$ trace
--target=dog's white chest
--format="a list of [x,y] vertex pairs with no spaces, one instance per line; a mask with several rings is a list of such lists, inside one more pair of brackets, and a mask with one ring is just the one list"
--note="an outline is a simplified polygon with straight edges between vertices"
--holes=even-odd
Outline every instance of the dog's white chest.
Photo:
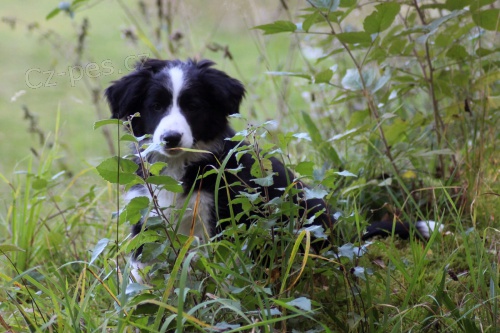
[[[192,234],[202,240],[206,240],[212,232],[211,222],[213,211],[213,196],[203,191],[194,191],[190,194],[186,195],[182,193],[175,193],[164,189],[158,185],[151,185],[153,194],[156,198],[156,202],[151,209],[151,216],[157,216],[159,210],[165,218],[170,229],[184,235],[190,235]],[[160,173],[163,175],[169,176],[176,180],[180,181],[184,173],[184,166],[172,163]],[[127,202],[134,197],[145,196],[152,200],[151,194],[146,187],[139,189],[130,191],[127,196]]]

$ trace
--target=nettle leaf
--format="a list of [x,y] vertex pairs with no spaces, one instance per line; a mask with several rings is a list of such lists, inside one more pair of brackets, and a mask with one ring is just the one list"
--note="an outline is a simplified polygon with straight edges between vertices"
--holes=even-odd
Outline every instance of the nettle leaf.
[[177,193],[182,193],[183,191],[182,183],[169,176],[163,175],[161,176],[149,176],[146,180],[148,183],[158,185],[162,185],[162,187],[166,190]]
[[375,6],[376,10],[371,14],[364,19],[363,25],[364,31],[370,34],[379,33],[389,28],[394,21],[397,15],[400,11],[400,4],[393,2],[387,2]]
[[335,35],[339,40],[340,41],[347,44],[349,44],[371,43],[372,39],[370,34],[365,32],[345,32],[343,33],[339,33]]
[[500,9],[489,9],[481,11],[473,12],[472,17],[473,21],[479,26],[484,29],[492,31],[500,31]]
[[128,184],[135,180],[140,179],[135,173],[139,166],[133,161],[116,156],[114,156],[105,160],[98,165],[96,169],[101,177],[107,181],[111,183]]
[[315,7],[328,10],[329,11],[335,11],[338,9],[340,2],[340,0],[309,0],[309,3]]
[[289,21],[285,21],[281,20],[282,21],[276,21],[273,23],[261,25],[254,27],[254,29],[258,29],[263,30],[265,35],[272,34],[287,32],[295,32],[297,29],[297,25],[294,23]]

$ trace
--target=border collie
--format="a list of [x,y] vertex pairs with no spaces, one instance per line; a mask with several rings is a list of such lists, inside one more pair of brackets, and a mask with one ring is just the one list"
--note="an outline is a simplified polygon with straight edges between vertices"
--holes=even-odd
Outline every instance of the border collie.
[[[184,193],[175,194],[158,187],[152,187],[153,191],[142,185],[136,185],[127,193],[126,200],[141,196],[153,198],[166,218],[176,209],[182,208],[188,200],[184,215],[174,228],[178,233],[195,236],[205,241],[219,233],[231,217],[241,215],[239,223],[251,223],[240,204],[230,204],[233,199],[249,187],[264,197],[264,201],[283,196],[292,183],[297,190],[306,187],[277,159],[271,156],[269,172],[273,181],[267,186],[261,186],[252,181],[251,167],[255,162],[250,153],[236,155],[235,150],[242,142],[227,140],[236,134],[229,124],[228,116],[237,113],[245,93],[243,83],[212,67],[214,63],[208,60],[173,61],[149,59],[137,64],[135,71],[114,82],[105,92],[114,118],[126,120],[138,112],[141,116],[132,118],[131,129],[136,138],[145,136],[140,145],[148,143],[158,147],[146,156],[149,163],[161,161],[168,165],[160,172],[182,182]],[[307,199],[299,192],[293,196],[293,202],[300,206],[297,227],[301,227],[301,222],[313,220],[312,224],[331,230],[335,222],[327,204],[322,199]],[[379,235],[392,234],[393,223],[369,225],[363,239]],[[434,222],[418,222],[413,226],[422,237],[429,238]],[[228,161],[224,168],[225,181],[218,183],[216,172],[200,178],[207,171],[220,168],[222,161]],[[410,232],[410,224],[395,223],[394,232],[407,239]],[[134,237],[143,227],[140,221],[131,228]],[[317,248],[330,243],[321,240]],[[226,170],[239,170],[236,174]],[[147,176],[139,172],[142,177]]]

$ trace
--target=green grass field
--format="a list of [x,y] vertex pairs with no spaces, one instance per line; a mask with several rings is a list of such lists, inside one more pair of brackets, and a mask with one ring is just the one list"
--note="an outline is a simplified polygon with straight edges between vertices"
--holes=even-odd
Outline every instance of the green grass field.
[[[70,1],[73,18],[64,10],[47,20],[46,16],[61,4],[57,1],[5,1],[0,4],[0,66],[3,74],[0,92],[0,138],[3,144],[0,178],[0,332],[332,332],[500,332],[499,292],[500,140],[500,73],[498,57],[499,8],[494,1],[429,2],[421,3],[310,0],[306,1],[108,1]],[[233,127],[250,131],[248,150],[265,158],[269,153],[279,157],[339,212],[332,247],[320,253],[308,252],[312,234],[295,230],[292,224],[276,225],[273,233],[262,227],[279,221],[287,201],[275,204],[268,214],[246,230],[229,227],[223,239],[200,245],[190,235],[176,235],[166,221],[152,226],[142,238],[130,239],[128,218],[117,219],[116,212],[139,213],[137,208],[122,206],[123,187],[100,178],[95,166],[115,155],[126,156],[127,144],[119,141],[122,130],[110,125],[93,130],[94,122],[110,117],[102,92],[109,84],[130,71],[133,63],[143,56],[168,58],[210,58],[218,67],[245,84],[247,93],[241,112],[243,119],[232,119]],[[359,237],[368,221],[379,220],[433,220],[443,224],[444,233],[435,232],[429,240],[390,238],[361,243]],[[131,281],[127,258],[142,242],[158,263],[146,269],[147,283]],[[237,199],[251,207],[256,199],[248,196]]]

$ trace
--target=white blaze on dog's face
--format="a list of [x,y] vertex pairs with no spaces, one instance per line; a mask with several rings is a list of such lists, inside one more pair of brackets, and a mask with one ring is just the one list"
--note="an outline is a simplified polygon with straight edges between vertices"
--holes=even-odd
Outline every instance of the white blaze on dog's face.
[[193,148],[194,140],[191,128],[186,118],[181,109],[179,102],[179,97],[186,83],[183,70],[178,67],[164,69],[170,82],[168,83],[172,96],[171,105],[169,105],[163,117],[158,124],[153,134],[153,143],[165,146],[160,152],[170,157],[176,156],[182,153],[182,150],[177,148]]

